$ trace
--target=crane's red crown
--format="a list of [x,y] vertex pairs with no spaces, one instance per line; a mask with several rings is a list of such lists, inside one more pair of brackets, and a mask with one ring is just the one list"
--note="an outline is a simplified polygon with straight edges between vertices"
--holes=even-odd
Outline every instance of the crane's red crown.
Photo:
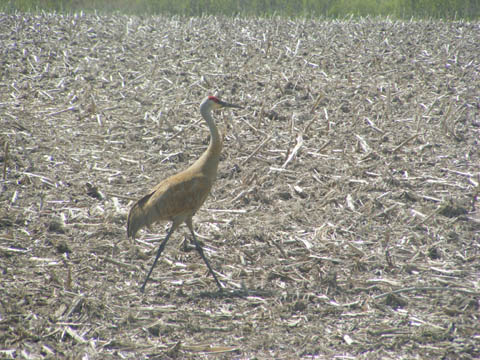
[[220,101],[217,97],[213,96],[208,96],[208,99],[216,103],[220,103]]

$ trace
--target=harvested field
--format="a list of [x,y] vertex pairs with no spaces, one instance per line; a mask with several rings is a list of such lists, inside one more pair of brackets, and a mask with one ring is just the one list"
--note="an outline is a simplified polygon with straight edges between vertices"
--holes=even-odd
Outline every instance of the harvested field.
[[[0,196],[0,358],[135,359],[213,358],[218,359],[426,358],[469,359],[480,358],[480,150],[480,23],[423,21],[407,22],[379,19],[311,21],[278,19],[130,17],[121,16],[1,14],[0,19],[0,164],[2,184]],[[132,203],[165,177],[186,168],[206,149],[209,133],[197,110],[201,100],[210,93],[246,108],[214,114],[220,127],[225,130],[225,146],[212,194],[193,220],[207,256],[228,291],[221,295],[197,252],[184,250],[180,243],[190,235],[185,225],[173,234],[144,294],[138,291],[169,225],[165,223],[140,233],[137,244],[126,239],[126,216]]]

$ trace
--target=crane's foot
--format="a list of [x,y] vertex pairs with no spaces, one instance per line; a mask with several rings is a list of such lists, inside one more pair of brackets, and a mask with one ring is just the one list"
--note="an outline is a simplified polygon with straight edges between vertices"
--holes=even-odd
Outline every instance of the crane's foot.
[[217,285],[219,293],[223,293],[224,291],[224,290],[223,286],[219,283],[217,283]]

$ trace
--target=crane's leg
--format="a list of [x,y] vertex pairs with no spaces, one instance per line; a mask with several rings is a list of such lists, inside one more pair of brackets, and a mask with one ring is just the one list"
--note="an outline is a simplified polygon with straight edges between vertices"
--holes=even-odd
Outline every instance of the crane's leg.
[[161,254],[164,249],[167,242],[169,238],[174,231],[178,225],[174,222],[171,227],[167,235],[160,245],[155,259],[141,288],[140,287],[140,291],[143,293],[145,289],[145,287],[156,264]]
[[192,219],[190,218],[185,221],[192,234],[194,241],[196,249],[197,250],[207,266],[207,267],[214,278],[219,289],[219,291],[223,291],[223,288],[217,277],[214,272],[209,263],[205,255],[201,246],[197,240],[193,229]]

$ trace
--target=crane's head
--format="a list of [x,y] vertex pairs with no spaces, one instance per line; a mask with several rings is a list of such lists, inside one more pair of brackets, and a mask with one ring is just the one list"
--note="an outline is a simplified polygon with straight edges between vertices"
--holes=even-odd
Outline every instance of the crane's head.
[[233,104],[227,103],[223,101],[222,101],[215,96],[208,96],[205,102],[208,102],[212,110],[213,109],[219,109],[227,107],[234,108],[239,108],[241,109],[243,107]]

